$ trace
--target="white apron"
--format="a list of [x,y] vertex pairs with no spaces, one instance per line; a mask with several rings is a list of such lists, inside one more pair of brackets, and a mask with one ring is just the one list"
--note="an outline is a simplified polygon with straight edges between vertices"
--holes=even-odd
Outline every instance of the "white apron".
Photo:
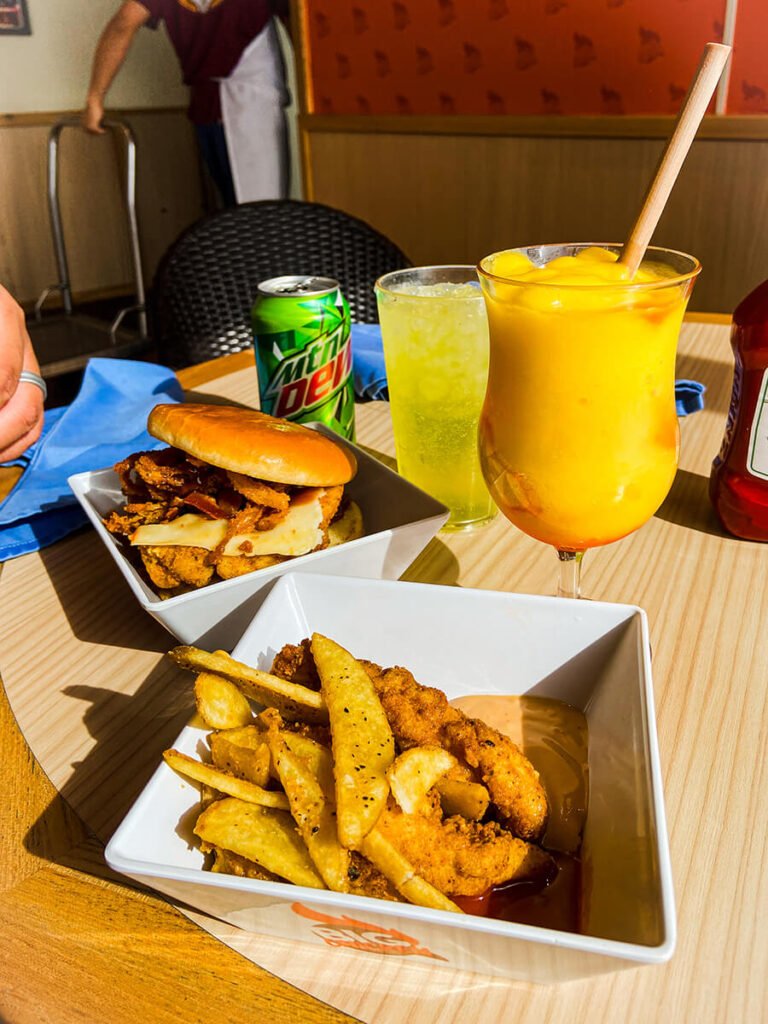
[[239,203],[286,197],[288,182],[288,150],[284,108],[288,102],[282,57],[275,24],[271,19],[260,34],[252,40],[229,77],[219,81],[223,122],[236,197]]

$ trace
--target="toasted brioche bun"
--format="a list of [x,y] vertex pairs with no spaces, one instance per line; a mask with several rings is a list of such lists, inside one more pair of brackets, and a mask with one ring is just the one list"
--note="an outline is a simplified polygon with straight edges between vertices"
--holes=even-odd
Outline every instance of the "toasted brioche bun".
[[224,405],[180,404],[157,405],[149,415],[148,430],[153,436],[211,465],[263,480],[305,487],[338,485],[347,483],[356,473],[356,461],[351,453],[316,431],[257,411]]

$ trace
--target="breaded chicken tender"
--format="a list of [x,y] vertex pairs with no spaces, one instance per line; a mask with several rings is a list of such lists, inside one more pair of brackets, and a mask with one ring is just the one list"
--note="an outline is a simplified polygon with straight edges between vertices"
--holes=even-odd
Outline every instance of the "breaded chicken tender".
[[150,579],[158,588],[169,589],[185,584],[190,586],[199,587],[209,582],[215,569],[207,562],[208,554],[206,548],[187,546],[158,546],[146,545],[139,548],[144,566]]
[[512,832],[523,839],[537,841],[543,834],[546,826],[548,810],[546,794],[538,773],[527,758],[512,740],[479,720],[472,719],[450,705],[443,691],[419,684],[407,669],[396,667],[383,670],[370,662],[362,662],[372,679],[399,747],[405,749],[416,746],[442,746],[476,772],[477,780],[485,785],[502,818],[507,821]]
[[284,645],[274,658],[271,670],[274,675],[307,687],[316,691],[320,690],[320,680],[311,651],[311,643],[310,639],[303,639],[299,645],[288,644]]
[[216,571],[221,578],[226,579],[247,574],[259,569],[269,567],[286,560],[285,556],[265,555],[252,557],[242,556],[222,556],[216,558],[215,567]]
[[541,849],[514,836],[494,822],[483,824],[456,816],[441,820],[439,816],[427,816],[404,814],[390,803],[377,822],[377,828],[412,864],[419,875],[448,896],[479,896],[491,887],[514,881],[547,881],[557,872],[552,858]]
[[[545,831],[548,809],[546,794],[537,771],[513,741],[480,720],[472,719],[450,705],[443,691],[419,684],[408,670],[401,668],[384,669],[373,663],[360,660],[373,681],[400,750],[418,746],[442,746],[457,757],[461,765],[450,774],[452,778],[468,778],[465,766],[470,769],[473,778],[487,787],[493,802],[516,836],[531,841],[538,841]],[[320,686],[308,639],[297,645],[285,645],[275,657],[272,668],[273,674],[317,690]]]

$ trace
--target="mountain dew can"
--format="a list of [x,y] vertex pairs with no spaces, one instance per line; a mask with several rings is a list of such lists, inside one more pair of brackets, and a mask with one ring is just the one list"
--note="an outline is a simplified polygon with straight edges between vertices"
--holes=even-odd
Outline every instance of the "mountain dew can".
[[269,414],[301,423],[322,422],[345,438],[354,439],[354,397],[349,308],[337,282],[330,278],[310,276],[281,276],[260,283],[252,312],[255,355],[258,374],[261,409]]

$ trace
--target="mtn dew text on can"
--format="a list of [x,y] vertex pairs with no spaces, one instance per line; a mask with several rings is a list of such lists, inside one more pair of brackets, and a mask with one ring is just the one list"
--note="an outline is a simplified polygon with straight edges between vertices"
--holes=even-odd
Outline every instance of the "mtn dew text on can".
[[354,439],[354,398],[349,308],[337,282],[329,278],[309,276],[281,276],[260,283],[252,312],[252,324],[262,412],[297,422],[322,422],[345,438]]

